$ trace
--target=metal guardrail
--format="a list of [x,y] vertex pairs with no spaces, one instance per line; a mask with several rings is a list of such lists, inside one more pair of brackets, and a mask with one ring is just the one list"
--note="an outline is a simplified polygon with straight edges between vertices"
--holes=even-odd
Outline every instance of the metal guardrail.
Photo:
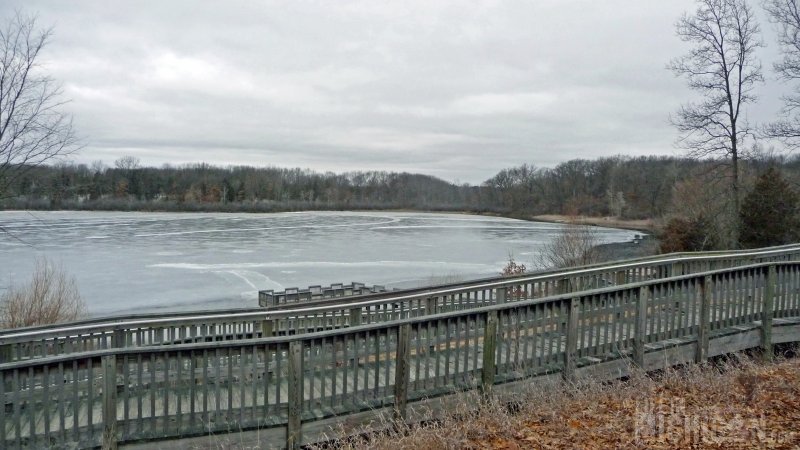
[[461,310],[538,298],[613,285],[619,285],[759,262],[800,259],[800,246],[784,246],[774,248],[746,251],[670,255],[625,261],[574,269],[505,278],[499,277],[427,288],[406,290],[350,297],[346,299],[328,299],[300,304],[287,304],[278,310],[253,309],[229,311],[211,311],[98,319],[29,329],[7,330],[0,332],[0,362],[5,362],[101,349],[205,342],[308,333]]
[[[0,364],[0,444],[6,448],[53,446],[89,447],[123,442],[203,435],[259,428],[267,436],[276,429],[281,441],[266,444],[293,447],[317,437],[302,434],[317,422],[355,413],[375,410],[394,411],[398,418],[405,417],[409,403],[467,389],[481,389],[488,394],[494,387],[546,373],[558,373],[570,380],[580,368],[631,361],[645,368],[685,361],[674,356],[687,354],[697,362],[726,350],[760,346],[770,352],[773,342],[773,322],[800,316],[800,262],[768,262],[474,308],[312,333],[252,339],[96,350]],[[800,325],[789,334],[781,329],[779,341],[800,340]],[[680,349],[669,358],[656,349],[666,346]],[[490,283],[493,290],[503,283]]]

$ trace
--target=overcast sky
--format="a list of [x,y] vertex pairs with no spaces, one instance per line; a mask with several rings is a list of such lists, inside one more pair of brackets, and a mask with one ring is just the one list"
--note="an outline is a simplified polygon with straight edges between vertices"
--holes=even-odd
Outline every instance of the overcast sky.
[[[54,26],[54,35],[45,55],[45,69],[63,85],[76,126],[86,145],[76,161],[102,160],[109,165],[123,154],[137,156],[145,166],[194,162],[309,168],[322,171],[387,170],[427,173],[452,181],[480,183],[504,168],[525,163],[548,167],[569,159],[614,155],[681,154],[674,146],[677,134],[669,124],[669,114],[693,95],[664,66],[689,48],[674,35],[674,24],[683,12],[695,9],[690,0],[554,0],[451,2],[434,0],[382,2],[310,1],[83,1],[77,2],[3,0],[0,15],[7,18],[16,7],[39,15],[40,24]],[[767,47],[761,54],[768,84],[760,89],[761,103],[748,114],[751,122],[770,120],[779,109],[780,85],[771,70],[775,49],[771,24],[761,20]]]

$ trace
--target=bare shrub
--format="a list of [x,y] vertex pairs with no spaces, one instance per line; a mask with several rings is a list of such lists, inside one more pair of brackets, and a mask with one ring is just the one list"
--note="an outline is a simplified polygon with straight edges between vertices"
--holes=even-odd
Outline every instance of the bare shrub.
[[[525,265],[515,261],[513,254],[509,254],[509,258],[507,263],[502,270],[500,274],[504,277],[511,277],[524,274],[527,269]],[[526,292],[522,286],[516,286],[512,287],[506,288],[506,296],[509,298],[520,299],[526,296]]]
[[587,265],[599,262],[599,255],[596,247],[599,243],[599,239],[593,227],[588,225],[584,225],[575,223],[571,223],[564,226],[554,240],[545,244],[542,252],[542,256],[546,266],[557,268],[561,268]]
[[78,291],[75,278],[68,276],[62,267],[45,258],[37,259],[32,279],[26,285],[13,285],[0,296],[0,328],[14,328],[73,321],[86,315],[86,306]]
[[661,253],[700,251],[712,250],[717,248],[715,228],[715,224],[704,215],[700,215],[689,219],[681,217],[674,217],[669,220],[659,234],[660,244],[659,249]]
[[513,254],[511,254],[507,263],[505,267],[502,269],[501,274],[502,276],[507,277],[524,274],[527,270],[525,265],[515,261]]
[[[688,178],[675,184],[673,188],[671,204],[666,214],[668,226],[670,220],[677,219],[685,223],[673,223],[673,228],[670,232],[677,231],[688,222],[690,230],[692,244],[687,247],[680,248],[672,244],[667,244],[671,251],[679,251],[718,250],[735,248],[739,218],[729,194],[727,181],[731,178],[730,170],[724,168],[700,168],[690,173]],[[752,174],[743,170],[741,174],[741,187],[746,188],[752,183]],[[675,236],[685,235],[687,233],[679,233]]]

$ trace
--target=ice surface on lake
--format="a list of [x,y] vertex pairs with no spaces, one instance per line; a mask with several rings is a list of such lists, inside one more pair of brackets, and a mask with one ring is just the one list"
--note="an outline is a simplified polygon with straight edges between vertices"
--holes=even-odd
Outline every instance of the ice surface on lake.
[[[0,211],[0,225],[10,233],[0,233],[0,290],[13,280],[29,280],[36,256],[46,256],[61,263],[76,279],[93,315],[146,311],[257,306],[257,291],[352,281],[393,286],[408,286],[443,277],[465,279],[498,274],[511,253],[530,268],[541,267],[538,258],[543,244],[554,237],[562,225],[472,215],[381,212],[314,212],[267,214],[173,213],[38,212]],[[630,241],[635,231],[596,228],[602,242]]]

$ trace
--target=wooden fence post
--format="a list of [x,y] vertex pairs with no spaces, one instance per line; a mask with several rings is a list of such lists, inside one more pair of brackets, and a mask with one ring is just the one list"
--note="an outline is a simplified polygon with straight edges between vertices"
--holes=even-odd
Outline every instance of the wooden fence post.
[[775,265],[773,264],[768,266],[763,304],[761,331],[762,343],[762,355],[765,361],[771,361],[773,357],[772,330],[774,311],[774,302],[776,291],[777,274]]
[[124,329],[116,329],[113,331],[112,342],[112,348],[122,348],[126,347],[126,334]]
[[564,380],[573,382],[576,363],[575,359],[577,350],[579,310],[580,306],[580,297],[574,297],[569,299],[566,335],[566,345],[564,355],[564,366],[562,374]]
[[253,330],[260,333],[262,337],[272,337],[274,333],[274,320],[266,318],[260,321],[259,321],[254,324],[255,330]]
[[650,299],[650,286],[643,286],[639,288],[638,292],[635,322],[634,339],[634,352],[633,359],[635,364],[641,368],[644,368],[644,362],[645,348],[647,333],[647,305]]
[[10,344],[0,345],[0,363],[13,362],[13,346]]
[[303,345],[302,341],[292,341],[289,345],[288,388],[288,410],[287,433],[286,437],[287,443],[287,448],[292,449],[299,448],[302,440],[301,428],[302,424],[303,396]]
[[357,326],[362,324],[362,309],[359,305],[359,307],[350,308],[349,312],[350,326]]
[[437,309],[438,299],[435,297],[428,297],[426,300],[425,310],[425,314],[428,315],[435,314]]
[[571,283],[569,278],[563,278],[557,281],[557,283],[556,294],[562,294],[569,293],[571,290]]
[[398,327],[397,334],[397,343],[395,363],[395,419],[405,421],[407,417],[407,406],[408,392],[410,373],[410,353],[409,353],[411,334],[411,324],[403,324]]
[[502,304],[506,303],[506,298],[507,288],[503,287],[504,288],[497,288],[495,291],[495,304]]
[[712,297],[713,281],[712,276],[708,275],[699,279],[700,299],[700,318],[698,326],[697,343],[695,358],[695,363],[700,363],[705,362],[708,356],[709,342],[709,335],[711,322],[710,311]]
[[[103,432],[102,443],[103,449],[107,449],[111,450],[117,448],[117,380],[116,355],[110,355],[101,357],[101,363],[103,378],[102,404]],[[88,381],[92,383],[93,379]]]
[[484,330],[483,351],[483,362],[481,388],[482,393],[489,394],[493,385],[495,380],[496,348],[497,332],[498,312],[495,310],[486,312],[486,322]]

